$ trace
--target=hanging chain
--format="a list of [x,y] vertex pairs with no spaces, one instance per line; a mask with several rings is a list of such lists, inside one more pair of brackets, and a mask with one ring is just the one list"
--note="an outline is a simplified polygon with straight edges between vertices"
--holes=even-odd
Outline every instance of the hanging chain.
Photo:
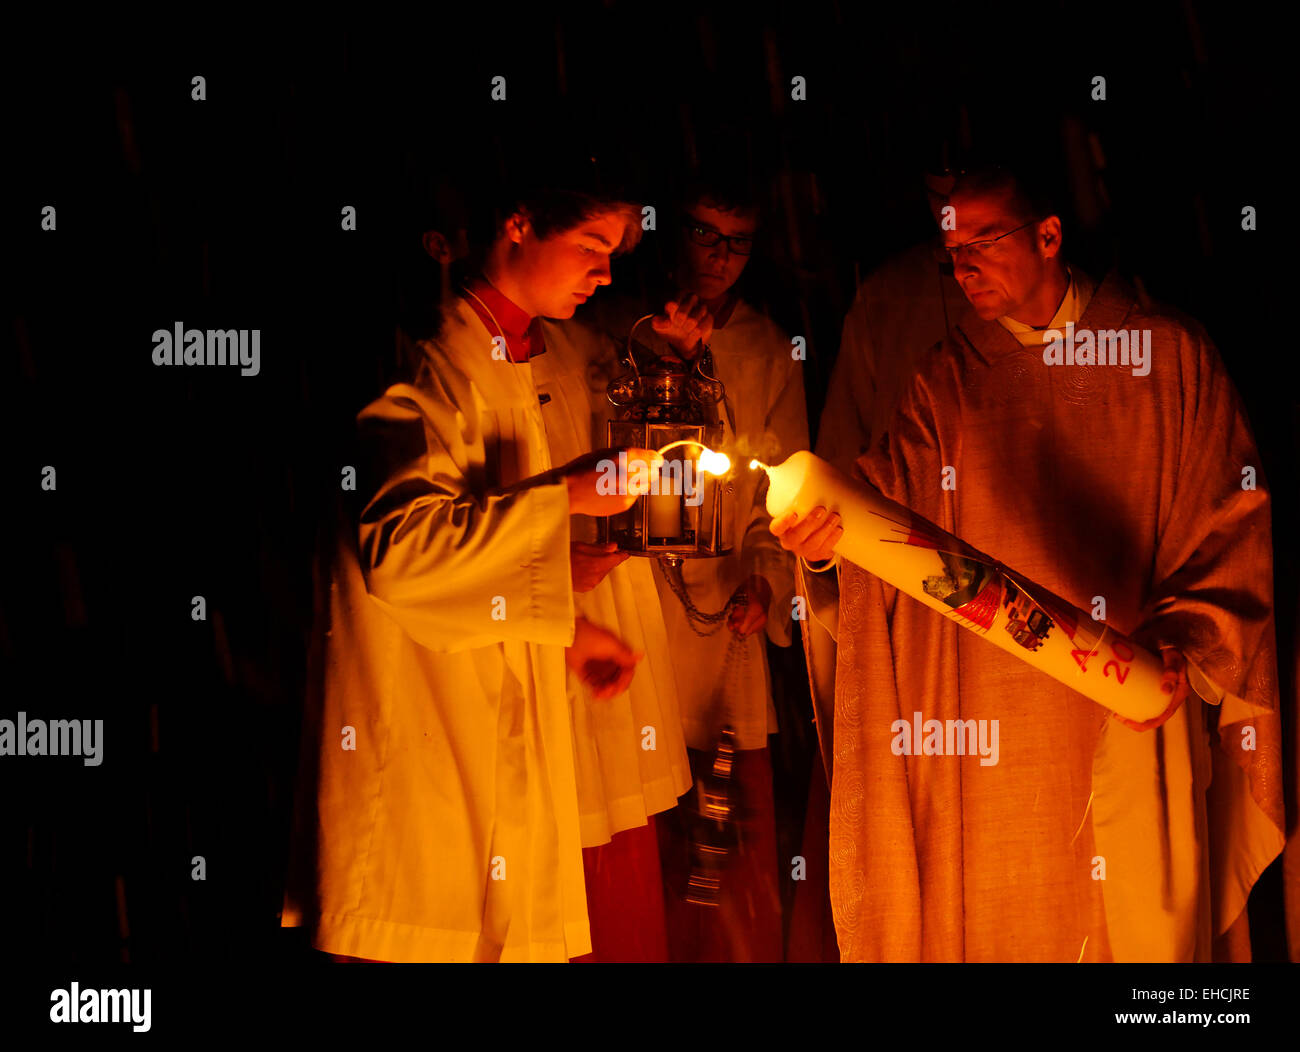
[[[663,557],[656,560],[662,575],[686,611],[688,624],[697,635],[708,637],[715,634],[733,610],[748,603],[747,593],[742,589],[732,596],[722,610],[715,613],[705,613],[699,610],[690,595],[683,577],[680,561],[672,561]],[[702,630],[701,625],[712,626]]]
[[[743,586],[730,598],[722,610],[714,613],[706,613],[699,610],[691,597],[683,576],[681,561],[660,557],[656,561],[664,578],[686,612],[688,625],[699,636],[708,637],[716,634],[733,611],[748,605],[748,595]],[[719,710],[720,726],[728,727],[732,726],[733,708],[730,698],[733,672],[738,662],[746,663],[749,656],[744,637],[732,630],[724,661],[716,703]]]
[[[731,674],[736,664],[737,660],[746,658],[745,647],[745,638],[733,631],[724,662],[721,680],[722,686],[720,691],[725,697],[727,693],[727,688],[731,681]],[[730,714],[730,706],[723,704],[729,716]],[[730,723],[729,719],[725,722]]]

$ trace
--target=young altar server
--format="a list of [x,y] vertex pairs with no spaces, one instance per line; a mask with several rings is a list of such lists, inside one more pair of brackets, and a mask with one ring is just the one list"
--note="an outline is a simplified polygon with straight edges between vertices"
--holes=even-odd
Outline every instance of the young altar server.
[[314,946],[337,957],[387,961],[563,961],[590,951],[582,862],[580,818],[566,668],[591,689],[595,703],[625,692],[642,657],[611,632],[575,614],[570,544],[572,515],[604,516],[626,509],[636,496],[636,477],[624,493],[601,493],[594,456],[553,468],[530,358],[544,349],[539,318],[566,318],[610,277],[610,255],[634,246],[640,234],[640,212],[624,200],[594,194],[542,189],[522,196],[497,232],[481,276],[444,308],[437,337],[422,341],[414,375],[386,392],[359,415],[361,458],[356,470],[360,517],[342,524],[325,606],[327,630],[318,637],[316,689],[307,709],[301,825],[286,898],[284,925],[308,924]]
[[[657,316],[635,329],[635,339],[663,355],[689,361],[709,349],[714,373],[725,385],[726,400],[717,408],[723,429],[722,447],[737,468],[727,482],[725,532],[733,550],[725,558],[686,558],[679,573],[691,601],[700,612],[718,612],[733,604],[725,624],[698,633],[675,589],[656,566],[649,601],[661,604],[671,652],[683,727],[697,786],[712,762],[724,724],[736,734],[733,784],[738,788],[739,842],[729,855],[716,908],[684,900],[692,863],[692,812],[699,804],[693,795],[658,818],[666,886],[670,954],[673,961],[773,962],[784,959],[780,881],[792,871],[778,861],[769,735],[778,731],[764,640],[790,646],[795,564],[768,531],[769,519],[758,492],[761,474],[746,469],[750,457],[777,461],[809,444],[801,358],[796,342],[735,289],[753,253],[760,217],[758,202],[743,180],[710,171],[689,185],[681,198],[676,234],[677,265],[670,279],[674,294]],[[654,308],[626,298],[603,309],[598,323],[606,342],[592,343],[587,355],[607,379],[621,370],[615,363],[634,321]]]

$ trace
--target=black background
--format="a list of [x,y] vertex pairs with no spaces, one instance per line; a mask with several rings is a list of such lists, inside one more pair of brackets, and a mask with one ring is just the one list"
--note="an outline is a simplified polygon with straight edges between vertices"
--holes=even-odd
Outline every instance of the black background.
[[[1274,500],[1279,659],[1284,705],[1294,714],[1298,413],[1281,266],[1287,207],[1276,184],[1295,129],[1280,96],[1289,70],[1272,50],[1282,33],[1245,5],[1159,3],[1106,9],[1054,3],[1011,9],[809,3],[694,9],[609,3],[515,12],[495,8],[358,28],[320,13],[283,27],[235,17],[204,26],[14,28],[4,72],[10,187],[5,204],[10,331],[0,382],[4,426],[5,562],[0,603],[1,715],[106,720],[105,763],[11,757],[0,763],[0,884],[11,957],[48,966],[311,960],[303,945],[277,929],[311,606],[311,556],[357,410],[380,392],[393,360],[397,274],[412,233],[405,201],[419,162],[471,188],[530,163],[524,135],[576,129],[630,160],[655,201],[666,200],[693,158],[721,145],[745,151],[767,180],[767,240],[746,277],[749,294],[810,343],[806,377],[814,429],[857,275],[930,232],[916,159],[962,108],[977,147],[1036,149],[1077,185],[1103,179],[1110,207],[1096,218],[1065,211],[1066,251],[1100,271],[1112,265],[1206,324],[1247,403]],[[179,321],[194,327],[261,328],[261,373],[153,366],[151,332]],[[1256,960],[1286,960],[1278,862],[1256,889],[1250,908]],[[792,732],[778,750],[780,807],[797,825],[813,746],[806,723],[782,719]],[[614,289],[642,286],[671,253],[663,230],[616,264]],[[796,648],[777,669],[786,711],[798,713],[804,687]],[[1102,172],[1072,147],[1091,133],[1104,151]],[[490,78],[507,76],[507,102],[490,101]],[[57,206],[57,232],[40,231],[40,208]],[[1258,208],[1258,231],[1241,231],[1242,206]],[[789,100],[793,75],[807,77],[807,101]],[[358,208],[358,230],[340,230],[342,206]],[[57,467],[57,491],[40,490],[43,466]],[[207,881],[190,880],[192,856],[206,857]],[[1094,75],[1107,77],[1107,101],[1089,98]],[[191,620],[192,596],[206,597],[208,620]],[[207,101],[191,100],[192,76],[206,77]]]

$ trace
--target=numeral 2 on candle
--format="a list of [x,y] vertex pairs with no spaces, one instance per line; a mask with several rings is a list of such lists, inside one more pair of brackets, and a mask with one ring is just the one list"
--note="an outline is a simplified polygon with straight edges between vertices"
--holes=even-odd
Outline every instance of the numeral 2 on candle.
[[[1103,668],[1103,676],[1110,676],[1110,667],[1114,666],[1116,670],[1115,675],[1119,683],[1123,684],[1129,671],[1128,663],[1132,661],[1135,655],[1131,647],[1121,639],[1113,639],[1110,644],[1113,654],[1118,661],[1113,659],[1106,662]],[[1072,656],[1083,671],[1087,671],[1087,662],[1092,655],[1091,651],[1076,649],[1072,651]]]

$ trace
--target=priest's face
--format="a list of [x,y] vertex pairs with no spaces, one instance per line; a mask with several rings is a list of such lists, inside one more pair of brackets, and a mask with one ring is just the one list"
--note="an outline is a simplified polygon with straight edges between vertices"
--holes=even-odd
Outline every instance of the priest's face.
[[624,237],[626,220],[619,212],[606,212],[586,219],[571,229],[539,239],[530,223],[523,221],[506,231],[514,244],[511,256],[512,285],[521,291],[519,306],[534,316],[566,319],[600,287],[611,283],[610,258]]
[[1052,315],[1038,322],[1039,305],[1049,285],[1054,267],[1059,266],[1060,224],[1056,216],[1026,223],[1027,218],[1018,211],[1008,195],[956,191],[950,202],[955,210],[955,230],[944,231],[944,244],[953,256],[954,275],[978,315],[985,321],[1007,316],[1028,324],[1046,324]]
[[718,300],[738,281],[751,256],[735,250],[739,242],[727,239],[732,238],[747,242],[742,248],[750,252],[758,223],[756,213],[743,211],[727,212],[713,206],[705,199],[687,208],[683,229],[680,281],[684,288],[706,302]]

